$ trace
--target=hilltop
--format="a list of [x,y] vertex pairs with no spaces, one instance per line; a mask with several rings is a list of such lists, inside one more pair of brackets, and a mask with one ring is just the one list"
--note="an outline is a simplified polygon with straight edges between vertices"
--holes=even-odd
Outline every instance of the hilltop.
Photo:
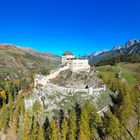
[[29,53],[35,56],[40,57],[44,59],[50,63],[52,62],[54,65],[55,61],[57,66],[58,63],[60,63],[60,56],[53,54],[49,52],[40,52],[31,48],[23,47],[17,47],[19,48],[25,52]]

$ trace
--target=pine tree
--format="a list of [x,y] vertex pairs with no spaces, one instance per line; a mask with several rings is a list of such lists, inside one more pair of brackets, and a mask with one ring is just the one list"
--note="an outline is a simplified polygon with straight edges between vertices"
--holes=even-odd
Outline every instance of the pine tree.
[[31,120],[29,116],[28,112],[25,113],[24,122],[24,128],[23,133],[22,140],[30,140],[30,136],[31,124]]
[[121,102],[120,103],[117,110],[117,116],[119,120],[122,125],[123,126],[127,126],[128,121],[130,117],[132,110],[132,103],[130,93],[128,89],[130,89],[124,84],[122,84],[121,86],[120,84],[118,97]]
[[90,140],[90,136],[91,136],[90,132],[89,119],[88,113],[85,107],[82,107],[81,111],[80,122],[80,131],[79,140]]
[[14,101],[12,95],[12,93],[8,93],[8,101],[9,99],[8,104],[9,111],[10,119],[10,123],[12,123],[13,117],[13,107]]
[[44,136],[45,140],[50,140],[50,131],[51,127],[50,129],[50,123],[48,117],[46,117],[46,119],[43,125],[44,132]]
[[39,128],[38,123],[35,116],[32,117],[32,121],[31,134],[31,140],[37,140],[38,136],[38,126]]
[[38,114],[42,109],[42,107],[39,101],[37,100],[36,100],[33,106],[33,111]]
[[121,133],[119,120],[110,112],[108,112],[107,115],[105,115],[103,119],[103,123],[105,134],[107,137],[109,136],[113,138],[114,139],[119,139]]
[[13,130],[16,135],[18,132],[19,127],[20,119],[19,119],[22,114],[24,117],[25,107],[24,101],[22,95],[18,95],[17,97],[17,101],[15,107],[15,109],[13,115]]
[[0,118],[0,128],[2,128],[3,132],[6,133],[7,133],[7,130],[9,126],[9,122],[10,118],[9,114],[9,110],[7,106],[8,105],[3,105],[2,109],[0,111],[0,116],[3,116],[1,117]]
[[59,114],[59,127],[61,132],[62,127],[62,123],[64,118],[64,112],[61,108]]
[[36,100],[33,106],[33,110],[35,117],[36,115],[37,121],[39,121],[39,114],[42,110],[42,107],[39,101],[37,100]]
[[24,99],[23,94],[22,96],[21,94],[17,96],[17,101],[16,106],[18,106],[19,107],[22,114],[24,115],[25,109]]
[[91,136],[90,136],[92,140],[95,139],[99,139],[99,135],[98,134],[97,129],[101,121],[101,119],[99,115],[97,114],[97,110],[94,106],[94,105],[91,104],[90,109],[91,107],[91,111],[89,112],[90,122],[89,120],[90,130]]
[[6,103],[7,98],[5,90],[2,90],[0,93],[1,96],[3,101],[3,104],[7,104]]
[[62,140],[66,140],[68,131],[68,125],[67,118],[64,118],[62,124],[61,136]]
[[76,136],[77,127],[76,122],[76,112],[74,108],[72,108],[69,115],[69,139],[71,140],[75,140]]
[[50,136],[51,140],[58,140],[58,128],[56,120],[53,118],[51,124],[51,132]]
[[38,137],[37,140],[45,140],[44,136],[44,132],[42,122],[40,122],[39,125],[38,133]]
[[79,139],[80,131],[80,121],[81,117],[80,119],[81,115],[81,106],[80,105],[76,103],[75,105],[76,115],[76,128],[77,126],[76,135],[76,140]]
[[20,112],[20,108],[17,106],[14,111],[13,118],[13,130],[16,135],[18,133],[19,123],[19,118]]

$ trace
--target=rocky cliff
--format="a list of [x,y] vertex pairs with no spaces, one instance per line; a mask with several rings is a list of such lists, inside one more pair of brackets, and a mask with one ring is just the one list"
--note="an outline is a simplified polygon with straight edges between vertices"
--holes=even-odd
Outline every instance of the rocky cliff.
[[97,77],[97,75],[95,71],[94,72],[94,68],[91,68],[93,69],[89,72],[82,72],[76,73],[69,70],[70,69],[60,72],[59,74],[56,78],[52,79],[51,80],[52,83],[57,85],[66,87],[81,88],[86,88],[90,87],[97,88],[101,83],[101,82]]

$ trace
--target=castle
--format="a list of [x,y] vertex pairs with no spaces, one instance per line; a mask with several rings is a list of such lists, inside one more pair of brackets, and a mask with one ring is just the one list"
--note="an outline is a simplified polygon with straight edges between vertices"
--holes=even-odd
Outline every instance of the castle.
[[67,66],[71,71],[76,72],[81,71],[85,71],[89,72],[90,70],[90,66],[88,62],[88,59],[80,58],[75,58],[73,54],[70,52],[69,51],[65,52],[62,56],[62,66]]

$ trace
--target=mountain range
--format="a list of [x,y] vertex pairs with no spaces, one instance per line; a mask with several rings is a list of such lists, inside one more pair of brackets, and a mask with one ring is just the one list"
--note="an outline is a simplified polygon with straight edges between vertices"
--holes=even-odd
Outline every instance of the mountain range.
[[115,46],[113,49],[109,50],[105,50],[98,52],[94,52],[96,53],[89,54],[86,56],[89,60],[89,61],[90,64],[94,64],[100,61],[109,56],[120,55],[126,54],[130,54],[134,55],[136,54],[140,55],[140,40],[128,40],[125,44],[124,46]]

